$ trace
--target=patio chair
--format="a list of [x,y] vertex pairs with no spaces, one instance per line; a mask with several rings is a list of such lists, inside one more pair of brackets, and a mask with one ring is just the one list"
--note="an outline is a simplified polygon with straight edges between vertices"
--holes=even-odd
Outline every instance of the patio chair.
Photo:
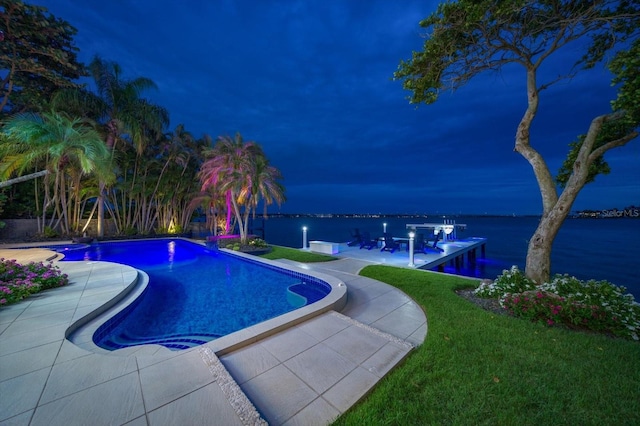
[[377,239],[375,239],[371,238],[370,234],[367,230],[362,233],[362,236],[360,244],[360,249],[365,248],[369,250],[370,250],[374,247],[377,247],[377,243],[378,243]]
[[351,246],[361,245],[362,243],[363,237],[360,232],[359,228],[355,228],[351,233],[351,237],[352,237],[351,241],[346,245]]
[[397,249],[400,247],[400,243],[393,239],[392,235],[389,233],[385,233],[384,235],[384,239],[383,246],[380,252],[384,251],[388,251],[392,253]]

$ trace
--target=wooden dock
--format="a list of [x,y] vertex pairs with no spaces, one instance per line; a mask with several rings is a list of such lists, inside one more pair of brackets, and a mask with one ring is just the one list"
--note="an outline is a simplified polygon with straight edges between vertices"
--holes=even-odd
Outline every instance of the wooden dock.
[[[475,237],[466,239],[442,242],[438,246],[444,250],[439,257],[429,259],[429,261],[419,266],[420,269],[431,269],[438,268],[439,271],[444,271],[445,264],[450,263],[457,269],[464,267],[466,257],[467,264],[474,265],[478,256],[478,251],[480,252],[479,257],[484,258],[486,254],[486,246],[487,238]],[[422,256],[421,252],[417,257]]]
[[410,254],[404,246],[392,253],[387,251],[381,251],[381,247],[375,247],[370,250],[362,249],[357,246],[349,246],[345,243],[340,243],[338,252],[332,256],[357,259],[377,264],[383,264],[392,266],[423,269],[427,270],[436,269],[443,271],[446,265],[450,264],[460,269],[466,264],[473,265],[477,258],[485,257],[487,238],[479,237],[471,237],[462,239],[439,241],[437,245],[442,251],[430,249],[425,253],[419,252],[414,253],[413,265],[411,263]]

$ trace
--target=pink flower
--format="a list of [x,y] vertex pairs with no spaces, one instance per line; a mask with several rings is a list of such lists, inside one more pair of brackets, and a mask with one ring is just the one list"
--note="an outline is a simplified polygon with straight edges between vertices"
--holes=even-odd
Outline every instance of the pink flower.
[[548,318],[547,323],[548,325],[552,325],[554,324],[553,320],[549,319]]

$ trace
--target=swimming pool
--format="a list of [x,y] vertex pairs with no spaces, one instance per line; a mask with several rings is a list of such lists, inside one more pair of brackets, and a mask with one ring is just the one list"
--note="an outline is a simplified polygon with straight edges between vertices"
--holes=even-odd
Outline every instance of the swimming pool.
[[126,264],[144,271],[149,277],[149,283],[136,299],[100,325],[93,334],[93,342],[103,349],[114,350],[137,345],[158,344],[171,349],[184,349],[199,345],[293,311],[321,300],[332,291],[332,285],[313,276],[275,266],[255,259],[210,250],[199,244],[179,239],[163,239],[102,243],[85,246],[71,246],[56,250],[65,253],[64,261],[108,261]]

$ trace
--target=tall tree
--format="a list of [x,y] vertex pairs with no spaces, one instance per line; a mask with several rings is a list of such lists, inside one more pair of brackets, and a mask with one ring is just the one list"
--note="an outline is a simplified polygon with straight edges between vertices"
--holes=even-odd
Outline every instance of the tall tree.
[[176,230],[185,231],[189,225],[194,207],[191,203],[193,196],[199,189],[196,175],[202,161],[201,151],[203,147],[202,142],[197,140],[180,123],[172,133],[166,135],[159,145],[155,157],[163,160],[152,195],[152,204],[156,210],[158,228],[171,232]]
[[[428,31],[422,51],[414,52],[410,60],[402,61],[394,75],[411,93],[410,102],[434,104],[442,90],[456,90],[484,71],[498,71],[504,67],[513,64],[523,67],[525,72],[527,107],[517,127],[514,150],[523,156],[532,167],[542,198],[542,217],[529,243],[525,268],[527,276],[539,283],[549,280],[551,268],[551,251],[553,242],[581,188],[606,166],[601,157],[609,150],[624,145],[638,136],[640,87],[638,60],[638,36],[640,29],[640,2],[636,0],[520,0],[506,1],[484,0],[461,0],[440,4],[436,11],[419,24]],[[610,67],[614,75],[614,83],[618,83],[618,99],[612,103],[613,111],[594,118],[585,137],[573,145],[565,167],[571,173],[564,177],[564,189],[560,192],[543,156],[533,145],[530,136],[531,125],[538,112],[540,94],[553,84],[565,78],[570,78],[581,69],[596,66],[611,51],[616,56]],[[583,39],[591,39],[582,59],[563,76],[539,83],[541,65],[548,59],[562,54],[561,49],[572,43],[580,47]]]
[[202,184],[201,190],[204,192],[212,188],[217,192],[226,193],[228,210],[227,223],[229,223],[232,209],[236,218],[239,229],[241,241],[246,242],[248,238],[248,224],[251,212],[256,208],[262,196],[266,204],[271,204],[275,199],[279,202],[284,199],[284,189],[277,181],[280,177],[279,171],[269,165],[262,148],[254,141],[244,142],[240,133],[236,133],[234,138],[227,136],[220,136],[216,144],[209,153],[210,158],[203,163],[199,173],[199,177]]
[[54,91],[66,87],[80,87],[74,81],[85,74],[83,65],[77,61],[77,48],[72,40],[77,31],[69,23],[52,15],[43,7],[27,5],[20,0],[0,0],[0,66],[2,82],[0,89],[0,111],[7,114],[24,111],[42,111],[42,106],[47,104]]
[[263,202],[263,216],[267,216],[267,207],[275,202],[279,207],[286,199],[284,186],[279,182],[282,178],[281,172],[276,168],[271,166],[266,156],[262,155],[257,157],[254,163],[254,167],[252,185],[250,197],[250,205],[255,217],[259,203]]
[[[148,143],[162,137],[162,132],[169,122],[169,115],[166,109],[153,104],[142,97],[144,91],[156,88],[155,82],[145,77],[130,79],[124,78],[122,69],[117,63],[104,60],[96,55],[88,67],[96,88],[96,93],[81,89],[71,89],[58,91],[53,98],[52,105],[77,114],[83,113],[97,122],[101,125],[107,147],[112,150],[112,156],[116,151],[117,144],[121,142],[132,144],[135,148],[139,161]],[[98,203],[98,233],[101,237],[104,232],[104,189],[101,189]]]
[[[82,118],[69,117],[62,113],[52,112],[43,114],[25,113],[17,114],[5,121],[0,147],[0,154],[2,158],[0,165],[0,178],[6,178],[15,173],[21,174],[34,166],[44,165],[47,172],[44,176],[44,197],[39,231],[43,231],[42,226],[48,225],[53,227],[60,226],[63,233],[69,234],[73,231],[78,231],[82,201],[81,197],[82,177],[94,173],[105,181],[110,181],[113,176],[108,165],[109,153],[100,135],[95,129],[93,124]],[[52,213],[47,223],[46,214],[49,209]]]

